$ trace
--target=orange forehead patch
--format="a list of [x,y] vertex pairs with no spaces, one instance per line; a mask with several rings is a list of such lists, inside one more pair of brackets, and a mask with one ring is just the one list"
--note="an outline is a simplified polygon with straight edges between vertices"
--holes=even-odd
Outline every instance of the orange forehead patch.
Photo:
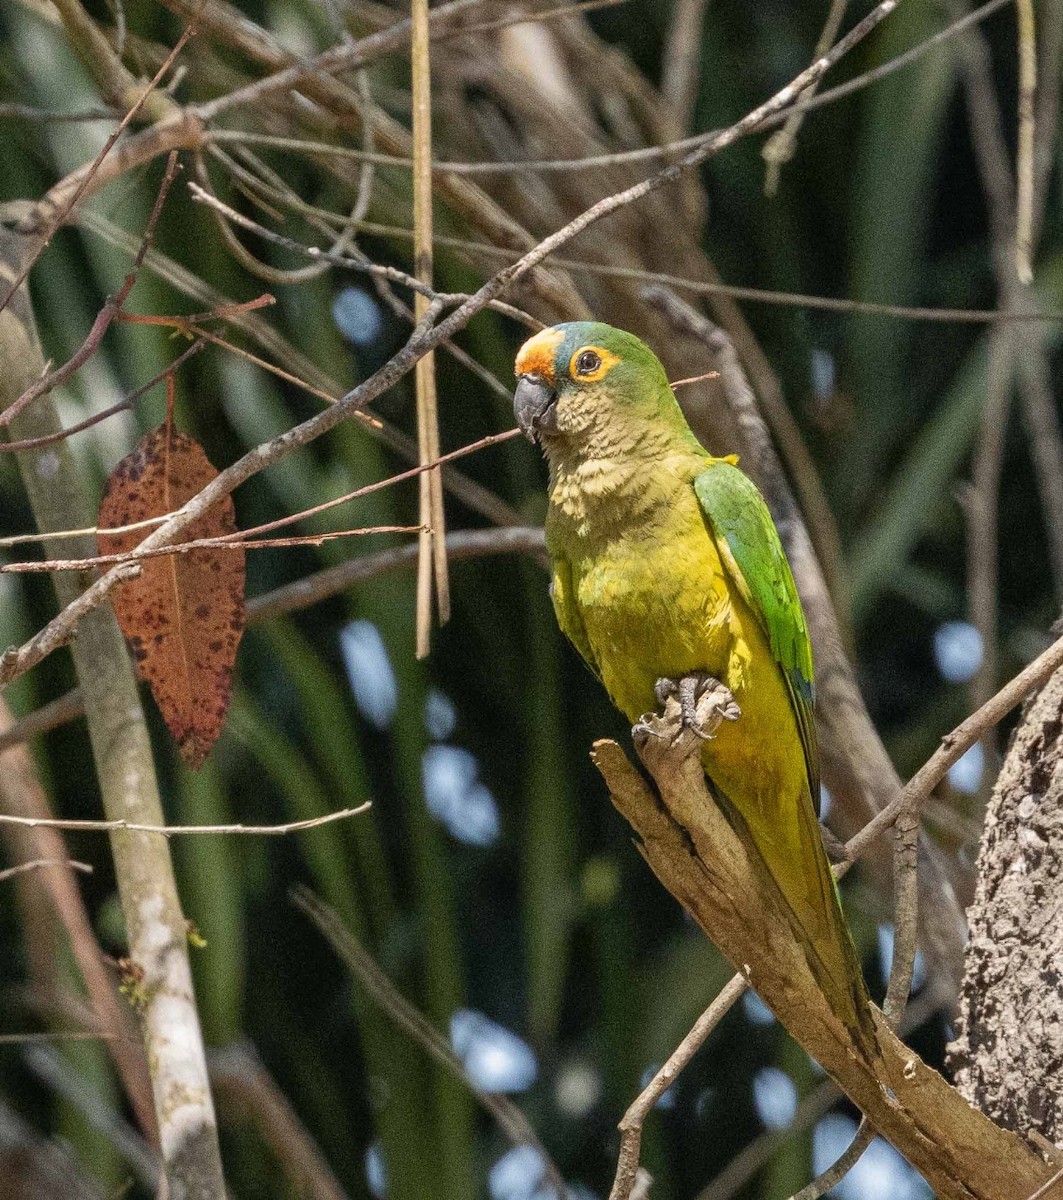
[[556,349],[564,339],[564,333],[558,329],[547,328],[534,335],[523,344],[518,353],[515,364],[516,375],[535,374],[540,375],[550,383],[554,383],[554,360]]

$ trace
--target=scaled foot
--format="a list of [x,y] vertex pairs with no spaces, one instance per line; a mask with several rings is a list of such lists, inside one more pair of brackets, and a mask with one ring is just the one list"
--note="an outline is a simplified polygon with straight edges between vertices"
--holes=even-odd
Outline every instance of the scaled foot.
[[674,740],[687,731],[701,740],[711,740],[722,722],[737,720],[742,713],[730,690],[721,682],[705,672],[694,672],[678,679],[660,678],[655,685],[655,692],[661,712],[645,714],[633,728],[635,738],[664,737]]

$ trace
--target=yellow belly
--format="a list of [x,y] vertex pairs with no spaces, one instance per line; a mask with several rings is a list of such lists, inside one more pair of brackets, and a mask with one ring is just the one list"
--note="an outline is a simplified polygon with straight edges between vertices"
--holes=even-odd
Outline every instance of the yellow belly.
[[615,704],[633,721],[656,705],[653,688],[658,677],[677,678],[694,670],[706,670],[722,679],[731,672],[729,660],[738,643],[726,577],[712,541],[702,529],[681,539],[632,556],[629,546],[600,553],[589,563],[574,566],[572,583],[575,602],[605,686]]
[[798,732],[787,691],[760,624],[729,581],[716,547],[700,518],[680,524],[684,532],[633,556],[629,546],[597,553],[589,563],[573,564],[573,597],[604,684],[615,705],[633,722],[657,707],[653,684],[661,677],[674,678],[702,670],[728,685],[743,714],[737,722],[723,724],[713,740],[706,742],[702,757],[710,779],[742,808],[760,810],[765,818],[778,820],[779,811],[794,811],[807,781]]

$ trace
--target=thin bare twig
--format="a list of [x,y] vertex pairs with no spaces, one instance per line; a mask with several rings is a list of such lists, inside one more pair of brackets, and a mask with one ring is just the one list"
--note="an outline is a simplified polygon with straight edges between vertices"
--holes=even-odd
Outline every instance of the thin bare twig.
[[[267,240],[318,260],[402,285],[409,288],[417,295],[449,305],[470,299],[465,293],[437,293],[429,285],[393,266],[374,263],[365,256],[340,253],[303,243],[276,233],[234,209],[196,183],[189,182],[189,191],[194,199],[222,213],[230,220],[254,232]],[[493,298],[489,307],[535,329],[541,329],[543,324],[522,310]],[[195,317],[188,317],[186,321],[194,321]]]
[[531,1124],[520,1109],[504,1094],[483,1091],[469,1075],[460,1059],[435,1027],[398,991],[384,972],[343,923],[338,914],[307,888],[297,885],[290,893],[293,902],[314,924],[383,1012],[401,1028],[436,1061],[462,1081],[498,1125],[514,1146],[531,1145],[539,1152],[543,1164],[544,1181],[559,1200],[564,1200],[568,1193],[563,1177],[543,1146]]
[[[508,441],[520,435],[520,430],[515,427],[497,434],[489,434],[465,446],[429,461],[352,491],[301,511],[248,529],[225,535],[220,540],[237,542],[290,525],[404,481],[421,477],[427,472],[439,469],[444,465],[482,450]],[[407,527],[401,532],[410,532]],[[397,528],[389,532],[399,532]]]
[[[4,310],[27,278],[33,266],[50,242],[53,235],[66,221],[103,162],[125,130],[133,120],[178,56],[194,32],[194,22],[188,25],[148,85],[127,112],[88,168],[80,174],[78,181],[47,222],[33,251],[28,255],[0,301],[0,313]],[[202,0],[200,7],[207,2]]]
[[[170,549],[175,553],[247,541],[262,534],[286,527],[423,474],[427,471],[520,436],[520,431],[515,427],[497,434],[490,434],[425,464],[421,464],[287,516],[228,534],[180,543]],[[0,547],[5,547],[101,533],[112,535],[157,527],[173,516],[173,512],[126,525],[101,528],[97,526],[67,531],[51,531],[46,534],[21,534],[0,540]],[[75,560],[49,560],[45,562],[26,562],[0,565],[0,573],[38,573],[56,570],[82,570],[111,563],[135,560],[139,555],[136,549],[123,554],[101,555]],[[360,534],[414,532],[418,527],[383,526],[357,530],[338,531],[336,536],[356,536]],[[319,535],[309,535],[311,540]],[[260,541],[259,546],[268,544]]]
[[[343,538],[382,534],[408,534],[420,532],[421,526],[394,526],[388,525],[340,530],[283,538],[265,538],[247,541],[234,535],[221,535],[143,550],[138,547],[126,552],[111,554],[103,554],[77,559],[56,559],[6,564],[0,567],[0,573],[33,574],[48,574],[61,571],[82,572],[102,566],[138,563],[144,559],[191,553],[204,550],[246,550],[316,545]],[[0,678],[3,677],[3,660],[0,658]]]
[[[783,1129],[766,1130],[740,1152],[698,1194],[695,1200],[729,1200],[743,1189],[760,1169],[766,1165],[775,1150],[784,1140],[798,1135],[811,1127],[830,1110],[842,1094],[841,1090],[831,1078],[825,1078],[800,1100],[792,1122]],[[906,1032],[920,1027],[940,1007],[932,993],[924,992],[919,1001],[908,1006],[902,1027]]]
[[[372,199],[375,171],[374,165],[368,162],[363,164],[360,172],[355,202],[351,210],[346,228],[353,234],[367,215]],[[363,149],[372,152],[375,141],[374,133],[372,97],[367,72],[363,70],[358,72],[356,78],[358,95],[363,105],[362,123],[363,127]],[[342,236],[337,248],[341,250],[347,248],[342,242]]]
[[865,1117],[862,1117],[855,1135],[849,1146],[834,1163],[793,1196],[791,1200],[818,1200],[838,1184],[859,1160],[875,1136],[875,1131]]
[[[295,285],[307,282],[325,273],[329,268],[328,261],[318,261],[304,267],[291,270],[273,267],[252,254],[236,235],[226,218],[223,205],[214,194],[205,162],[201,153],[197,151],[194,158],[196,177],[204,199],[211,198],[207,209],[223,242],[236,261],[251,274],[267,282],[272,286]],[[333,253],[341,243],[339,238],[332,249]]]
[[20,875],[44,868],[52,868],[73,869],[89,875],[93,872],[93,867],[89,864],[77,860],[69,859],[39,858],[25,861],[0,871],[0,883]]
[[[404,49],[410,40],[412,23],[408,18],[357,41],[333,46],[320,54],[307,58],[199,106],[195,110],[198,119],[205,123],[234,107],[259,104],[265,96],[275,92],[297,89],[312,78],[363,67],[389,53]],[[466,10],[480,5],[484,0],[451,0],[432,9],[431,20],[433,31],[444,29]]]
[[[14,441],[0,442],[0,453],[35,449],[62,441],[80,432],[84,431],[121,412],[130,411],[137,401],[169,377],[205,347],[206,339],[198,338],[175,359],[144,384],[130,392],[121,400],[81,421],[58,432]],[[27,542],[36,542],[61,539],[68,536],[66,531],[52,533],[41,533],[0,538],[0,547],[8,547]],[[96,529],[72,531],[76,534],[95,533]]]
[[897,797],[865,825],[847,844],[847,853],[850,858],[860,857],[872,842],[893,823],[907,804],[921,805],[934,789],[945,777],[949,769],[990,728],[996,725],[1013,709],[1044,684],[1051,675],[1063,665],[1063,638],[1060,638],[1015,676],[988,701],[942,739],[938,750],[910,780]]
[[638,1178],[642,1130],[646,1117],[723,1018],[749,987],[743,976],[735,974],[701,1015],[673,1053],[626,1111],[619,1124],[621,1141],[616,1172],[608,1200],[629,1200]]
[[[1034,309],[1014,311],[999,309],[937,308],[923,306],[897,305],[742,286],[737,284],[690,279],[666,273],[551,255],[551,262],[563,268],[609,278],[627,279],[659,284],[700,295],[723,295],[754,302],[905,320],[965,324],[988,324],[992,323],[1043,324],[1063,322],[1063,309]],[[514,252],[495,245],[447,235],[435,237],[435,245],[452,247],[513,262]],[[314,257],[327,257],[327,251],[285,238],[245,218],[240,220],[260,235]],[[365,233],[412,240],[414,231],[404,227],[362,220],[358,227]],[[336,256],[331,260],[339,266],[386,278],[393,268],[372,264],[366,266],[345,256]],[[341,219],[337,214],[301,202],[291,205],[304,214],[313,212],[332,224]],[[535,330],[543,327],[528,314],[523,314],[524,323]],[[305,147],[309,153],[318,143],[293,142],[294,148]],[[394,281],[410,287],[416,286],[406,277]]]
[[171,151],[159,189],[131,268],[117,293],[107,299],[97,315],[89,332],[79,348],[66,363],[46,375],[29,388],[0,414],[0,427],[6,427],[24,411],[36,398],[49,393],[83,366],[98,350],[105,333],[112,323],[121,316],[123,306],[135,284],[146,254],[153,240],[155,228],[170,188],[178,170],[177,151]]
[[123,820],[96,820],[29,817],[0,813],[0,825],[16,825],[29,828],[49,828],[81,832],[104,832],[125,831],[156,834],[166,837],[192,835],[226,835],[281,836],[313,828],[362,814],[372,807],[368,801],[357,807],[342,809],[316,817],[277,825],[250,825],[241,823],[217,825],[160,825]]
[[[795,112],[789,117],[784,125],[764,143],[761,152],[766,164],[764,190],[766,196],[773,197],[777,191],[782,168],[793,156],[799,131],[804,119],[804,112]],[[814,49],[814,57],[818,57],[825,52],[834,41],[848,5],[848,0],[831,0],[827,18]],[[814,85],[805,96],[809,99],[814,93]]]
[[139,575],[141,569],[138,563],[124,563],[116,566],[89,587],[63,609],[61,614],[20,647],[9,647],[0,657],[0,687],[36,665],[51,653],[68,643],[81,619],[101,604],[111,590],[121,582]]
[[[264,189],[270,197],[301,213],[312,226],[328,233],[334,229],[338,215],[303,201],[283,180],[257,159],[256,168],[270,178],[268,183],[253,176],[227,155],[223,155],[216,146],[211,148],[211,153],[222,158],[229,170],[237,175],[237,180],[246,182],[257,195]],[[499,396],[509,400],[512,392],[495,376],[455,343],[448,341],[443,344],[443,349]],[[371,273],[372,282],[385,304],[406,322],[413,324],[415,319],[412,310],[396,296],[386,280],[379,275]],[[368,202],[368,190],[363,188],[373,169],[373,163],[363,163],[358,189],[365,203],[356,203],[352,218],[358,230],[374,232],[376,227],[364,220],[364,210]],[[347,257],[337,255],[330,259],[337,267],[352,267],[352,257],[359,263],[371,264],[369,259],[353,249]],[[510,315],[537,330],[543,327],[541,322],[508,306]],[[293,242],[292,248],[299,247],[301,252],[318,256],[317,248]],[[371,119],[365,116],[366,144],[371,144]],[[436,237],[435,244],[448,244],[460,240]],[[299,384],[317,394],[322,394],[304,381]],[[413,239],[413,230],[403,230],[400,235]],[[452,481],[444,472],[444,482],[452,489]],[[271,371],[275,368],[258,360],[253,360]],[[329,402],[335,402],[336,396],[325,394]],[[513,258],[509,252],[502,252],[506,260]]]

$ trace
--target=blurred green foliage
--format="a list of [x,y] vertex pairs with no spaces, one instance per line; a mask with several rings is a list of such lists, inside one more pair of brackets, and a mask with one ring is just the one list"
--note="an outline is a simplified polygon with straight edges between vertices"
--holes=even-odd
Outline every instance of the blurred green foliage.
[[[386,1163],[389,1197],[455,1200],[480,1194],[508,1144],[459,1082],[433,1062],[368,997],[289,901],[290,886],[304,881],[338,911],[400,989],[445,1034],[456,1011],[476,1010],[523,1038],[537,1062],[537,1080],[517,1098],[565,1176],[604,1196],[616,1157],[615,1123],[647,1070],[664,1059],[728,975],[725,965],[646,870],[586,756],[592,739],[627,731],[556,630],[538,565],[502,557],[453,564],[454,614],[424,665],[413,661],[413,573],[392,574],[247,634],[229,726],[203,772],[189,775],[152,715],[169,818],[183,823],[292,821],[372,799],[370,814],[283,839],[191,838],[173,844],[184,907],[207,942],[192,952],[204,1029],[212,1047],[250,1043],[352,1197],[369,1195],[366,1158]],[[749,304],[746,311],[815,456],[844,541],[864,694],[905,775],[966,710],[966,691],[937,672],[931,638],[943,621],[965,618],[965,522],[958,500],[985,397],[986,329]],[[728,282],[893,303],[990,308],[996,303],[984,209],[951,46],[941,48],[868,91],[807,118],[776,198],[765,200],[759,139],[742,142],[703,169],[710,211],[705,247]],[[805,1096],[820,1080],[782,1033],[739,1007],[724,1021],[647,1127],[644,1154],[656,1200],[691,1197],[764,1129],[752,1085],[761,1067],[780,1066]],[[717,128],[742,115],[808,62],[826,6],[720,0],[707,9],[695,129]],[[316,409],[319,401],[222,351],[208,350],[180,373],[178,418],[220,465]],[[1043,515],[1023,430],[1016,420],[1007,443],[1001,511],[1001,652],[1006,673],[1037,648],[1058,608],[1046,562]],[[236,503],[244,526],[287,514],[406,466],[353,422],[241,488]],[[70,354],[127,268],[127,255],[86,232],[62,231],[34,271],[30,282],[46,355],[57,363]],[[0,99],[70,112],[99,103],[94,87],[46,11],[14,0],[0,11]],[[332,303],[350,280],[328,277],[277,292],[268,320],[323,372],[350,388],[401,342],[403,328],[389,314],[375,343],[359,351],[336,328]],[[0,1050],[0,1094],[42,1131],[66,1138],[107,1195],[132,1177],[119,1147],[15,1045]],[[101,129],[1,117],[0,199],[32,198],[95,152]],[[70,422],[104,406],[163,367],[176,351],[167,332],[129,325],[109,332],[102,351],[57,395]],[[230,297],[246,299],[265,289],[226,254],[213,227],[178,184],[160,226],[158,247]],[[77,723],[37,740],[33,752],[57,813],[97,816],[87,739]],[[33,990],[18,908],[0,907],[0,1028],[10,1031],[62,1023]],[[438,363],[445,449],[511,425],[507,404],[444,356]],[[299,1196],[259,1130],[222,1105],[223,1146],[232,1196]],[[377,722],[358,709],[345,668],[342,631],[355,619],[377,628],[396,685],[394,712]],[[514,443],[468,458],[462,469],[534,522],[542,516],[544,475],[534,450]],[[589,15],[593,29],[656,81],[670,6],[635,0]],[[159,393],[75,442],[92,488],[163,411]],[[123,940],[105,841],[71,836],[72,853],[96,867],[81,887],[106,951],[120,954]],[[877,64],[942,27],[942,6],[912,0],[842,69],[841,78]],[[371,547],[337,543],[250,556],[249,593],[259,594]],[[44,582],[0,577],[0,643],[21,641],[53,612]],[[809,1178],[812,1146],[807,1128],[786,1141],[740,1194],[784,1197]],[[332,37],[317,0],[278,5],[245,0],[245,13],[309,50]],[[142,229],[161,171],[157,162],[112,186],[94,206],[128,231]],[[1046,307],[1063,308],[1063,232],[1056,179],[1037,258],[1036,292]],[[504,381],[522,332],[514,323],[485,314],[459,341]],[[97,1089],[92,1109],[122,1108],[106,1054],[96,1046],[58,1044],[65,1074]],[[8,691],[11,705],[23,714],[73,685],[67,659],[58,653]],[[404,484],[365,499],[339,519],[352,524],[415,521],[416,489]],[[1013,145],[1014,30],[1007,10],[985,23]],[[9,458],[0,458],[0,534],[30,529],[30,515]],[[185,312],[198,307],[146,272],[133,293],[133,312]],[[136,37],[173,41],[176,19],[142,0],[124,9]],[[850,905],[877,987],[876,902],[856,893]],[[410,380],[380,401],[379,412],[408,432],[414,430]],[[329,203],[331,186],[305,163],[288,174],[299,193]],[[426,806],[426,763],[449,773],[451,796]],[[469,269],[442,257],[440,287],[468,287]],[[916,1043],[940,1062],[945,1030],[931,1021]],[[373,255],[408,267],[405,244],[369,243]],[[450,499],[451,528],[482,525],[482,518]],[[380,69],[379,87],[402,88],[402,58]],[[66,988],[76,987],[72,965],[58,965]],[[433,744],[468,754],[429,758]]]

